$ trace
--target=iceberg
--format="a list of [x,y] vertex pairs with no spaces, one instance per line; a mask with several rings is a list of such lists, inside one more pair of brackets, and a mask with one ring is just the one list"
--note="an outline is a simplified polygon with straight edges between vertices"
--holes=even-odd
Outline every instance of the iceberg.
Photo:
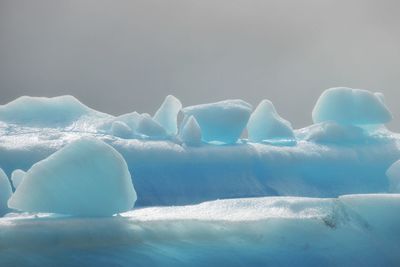
[[17,188],[22,181],[26,173],[22,170],[18,169],[12,172],[11,177],[12,184],[15,190]]
[[115,149],[101,141],[94,138],[82,138],[66,146],[47,158],[33,165],[26,173],[22,182],[8,201],[8,207],[29,212],[46,212],[85,216],[107,216],[129,210],[133,207],[136,200],[136,193],[133,187],[130,173],[124,159]]
[[171,95],[168,95],[162,104],[153,117],[153,120],[160,124],[166,131],[168,135],[176,135],[178,131],[177,121],[178,119],[178,114],[181,110],[182,106],[181,102],[175,97]]
[[260,142],[264,140],[275,140],[273,139],[294,140],[294,135],[291,123],[281,117],[280,117],[271,101],[264,99],[266,100],[261,101],[250,117],[247,125],[248,135],[249,140],[253,142]]
[[181,138],[184,143],[185,144],[189,146],[197,146],[201,145],[202,141],[201,140],[201,130],[199,125],[196,120],[193,116],[190,116],[187,120],[183,126],[180,134]]
[[12,191],[10,183],[7,176],[1,168],[0,171],[0,217],[9,211],[7,204],[7,202],[10,197],[12,193]]
[[383,100],[384,98],[382,93],[373,93],[369,91],[361,89],[355,89],[343,87],[339,87],[337,88],[332,88],[324,91],[318,100],[312,112],[312,116],[314,123],[318,123],[328,121],[333,121],[339,124],[350,125],[363,125],[384,124],[390,122],[393,117]]
[[182,109],[183,114],[188,118],[190,116],[194,116],[200,126],[202,135],[202,140],[206,142],[212,142],[214,141],[229,144],[236,143],[245,128],[251,113],[252,109],[251,105],[242,100],[227,100],[223,101],[186,107]]

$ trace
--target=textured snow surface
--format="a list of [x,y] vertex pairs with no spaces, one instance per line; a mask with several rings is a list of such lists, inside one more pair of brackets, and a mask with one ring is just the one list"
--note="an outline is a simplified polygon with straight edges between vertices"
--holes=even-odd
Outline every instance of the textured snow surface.
[[73,215],[90,216],[106,216],[132,209],[136,198],[136,193],[133,187],[130,173],[124,159],[115,149],[103,142],[94,138],[83,138],[66,146],[42,161],[35,164],[28,170],[19,186],[8,202],[10,208],[31,212],[48,212]]
[[223,265],[236,266],[398,266],[400,262],[399,250],[400,222],[400,212],[394,212],[400,209],[400,195],[378,194],[376,195],[356,195],[342,196],[336,199],[322,199],[287,197],[271,197],[212,201],[191,206],[171,207],[156,207],[139,209],[108,218],[77,218],[44,214],[10,214],[0,220],[0,266],[183,266],[219,266]]
[[327,121],[334,121],[340,124],[360,125],[371,124],[383,124],[389,122],[392,118],[391,114],[384,102],[383,95],[380,93],[373,93],[369,91],[360,89],[354,89],[342,87],[332,88],[324,91],[318,100],[313,110],[312,115],[314,122],[317,123]]

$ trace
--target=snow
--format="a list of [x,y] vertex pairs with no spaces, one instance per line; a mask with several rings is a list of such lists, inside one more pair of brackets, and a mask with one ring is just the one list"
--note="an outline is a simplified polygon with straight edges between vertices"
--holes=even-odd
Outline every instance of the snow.
[[133,134],[132,130],[126,123],[117,120],[112,123],[111,130],[113,136],[114,134],[114,136],[126,139],[132,138]]
[[10,197],[12,193],[12,191],[10,183],[7,176],[1,168],[0,171],[0,217],[9,211],[7,204],[7,202]]
[[11,177],[12,184],[15,190],[17,188],[22,181],[26,173],[22,170],[18,169],[12,172]]
[[215,141],[229,144],[236,143],[245,128],[251,113],[252,109],[251,105],[242,100],[227,100],[223,101],[186,107],[182,110],[184,115],[188,117],[192,115],[195,117],[201,129],[202,135],[202,140],[206,142],[211,142]]
[[264,99],[266,100],[261,101],[260,103],[251,115],[247,125],[248,135],[249,140],[255,142],[260,142],[264,140],[278,139],[289,140],[294,140],[294,135],[291,123],[281,117],[280,117],[271,101]]
[[381,93],[373,93],[369,91],[360,89],[354,89],[342,87],[332,88],[324,91],[318,100],[313,110],[312,115],[314,122],[316,123],[328,121],[333,121],[339,124],[352,125],[358,125],[381,124],[387,123],[391,121],[392,115],[383,101],[384,97]]
[[180,135],[182,140],[186,145],[191,146],[197,146],[201,145],[201,130],[199,125],[196,120],[193,116],[190,116],[185,123],[182,128]]
[[137,133],[142,134],[146,136],[151,138],[162,139],[166,138],[167,136],[166,130],[157,122],[150,117],[150,115],[145,113],[146,114],[141,114],[141,116],[139,120],[137,130],[136,128]]
[[400,195],[375,194],[377,195],[354,195],[330,198],[272,197],[224,200],[219,200],[188,206],[166,207],[153,207],[134,210],[117,216],[104,218],[74,218],[43,214],[30,215],[26,214],[12,214],[0,219],[0,248],[0,266],[186,266],[220,266],[224,264],[231,266],[397,266],[400,262],[398,237],[400,233],[400,214],[396,212],[400,207]]
[[125,211],[130,210],[136,200],[136,195],[126,163],[122,156],[110,146],[94,138],[83,138],[66,146],[49,157],[35,164],[27,171],[22,182],[17,188],[8,203],[9,207],[27,212],[48,212],[73,215],[90,216],[106,216]]
[[386,174],[389,180],[389,191],[392,192],[400,193],[400,160],[398,160],[390,166],[391,167],[387,170]]
[[176,135],[178,131],[177,120],[178,114],[181,110],[182,106],[181,102],[175,97],[171,95],[168,95],[162,104],[153,117],[154,121],[158,122],[166,131],[168,135]]

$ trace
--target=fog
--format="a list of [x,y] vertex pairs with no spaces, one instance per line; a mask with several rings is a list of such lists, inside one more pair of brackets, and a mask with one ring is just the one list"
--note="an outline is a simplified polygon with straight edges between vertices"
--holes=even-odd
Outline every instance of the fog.
[[120,1],[88,0],[57,1],[51,0],[0,0],[0,104],[4,104],[22,95],[42,96],[73,95],[91,107],[115,115],[135,110],[153,114],[167,94],[173,94],[181,100],[184,106],[233,98],[242,98],[255,106],[264,98],[270,99],[275,105],[279,113],[297,128],[311,124],[311,111],[320,93],[330,87],[345,86],[383,92],[395,118],[388,128],[400,131],[400,107],[397,103],[400,98],[400,21],[398,1],[360,1],[310,0],[303,1],[233,0],[166,0]]

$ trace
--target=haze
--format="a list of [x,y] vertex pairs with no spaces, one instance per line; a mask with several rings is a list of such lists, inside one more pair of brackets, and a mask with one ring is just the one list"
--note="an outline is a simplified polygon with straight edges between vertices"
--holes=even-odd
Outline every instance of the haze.
[[272,101],[280,114],[298,128],[311,124],[311,111],[320,93],[330,87],[345,86],[383,92],[389,107],[395,117],[389,128],[400,131],[399,83],[400,57],[400,21],[398,1],[350,1],[316,0],[301,1],[169,0],[118,1],[88,0],[57,1],[45,0],[28,1],[0,0],[0,104],[4,104],[22,95],[40,96],[73,95],[92,108],[116,115],[134,110],[153,114],[167,94],[172,94],[179,98],[185,106],[231,98],[241,98],[256,106],[264,97]]

